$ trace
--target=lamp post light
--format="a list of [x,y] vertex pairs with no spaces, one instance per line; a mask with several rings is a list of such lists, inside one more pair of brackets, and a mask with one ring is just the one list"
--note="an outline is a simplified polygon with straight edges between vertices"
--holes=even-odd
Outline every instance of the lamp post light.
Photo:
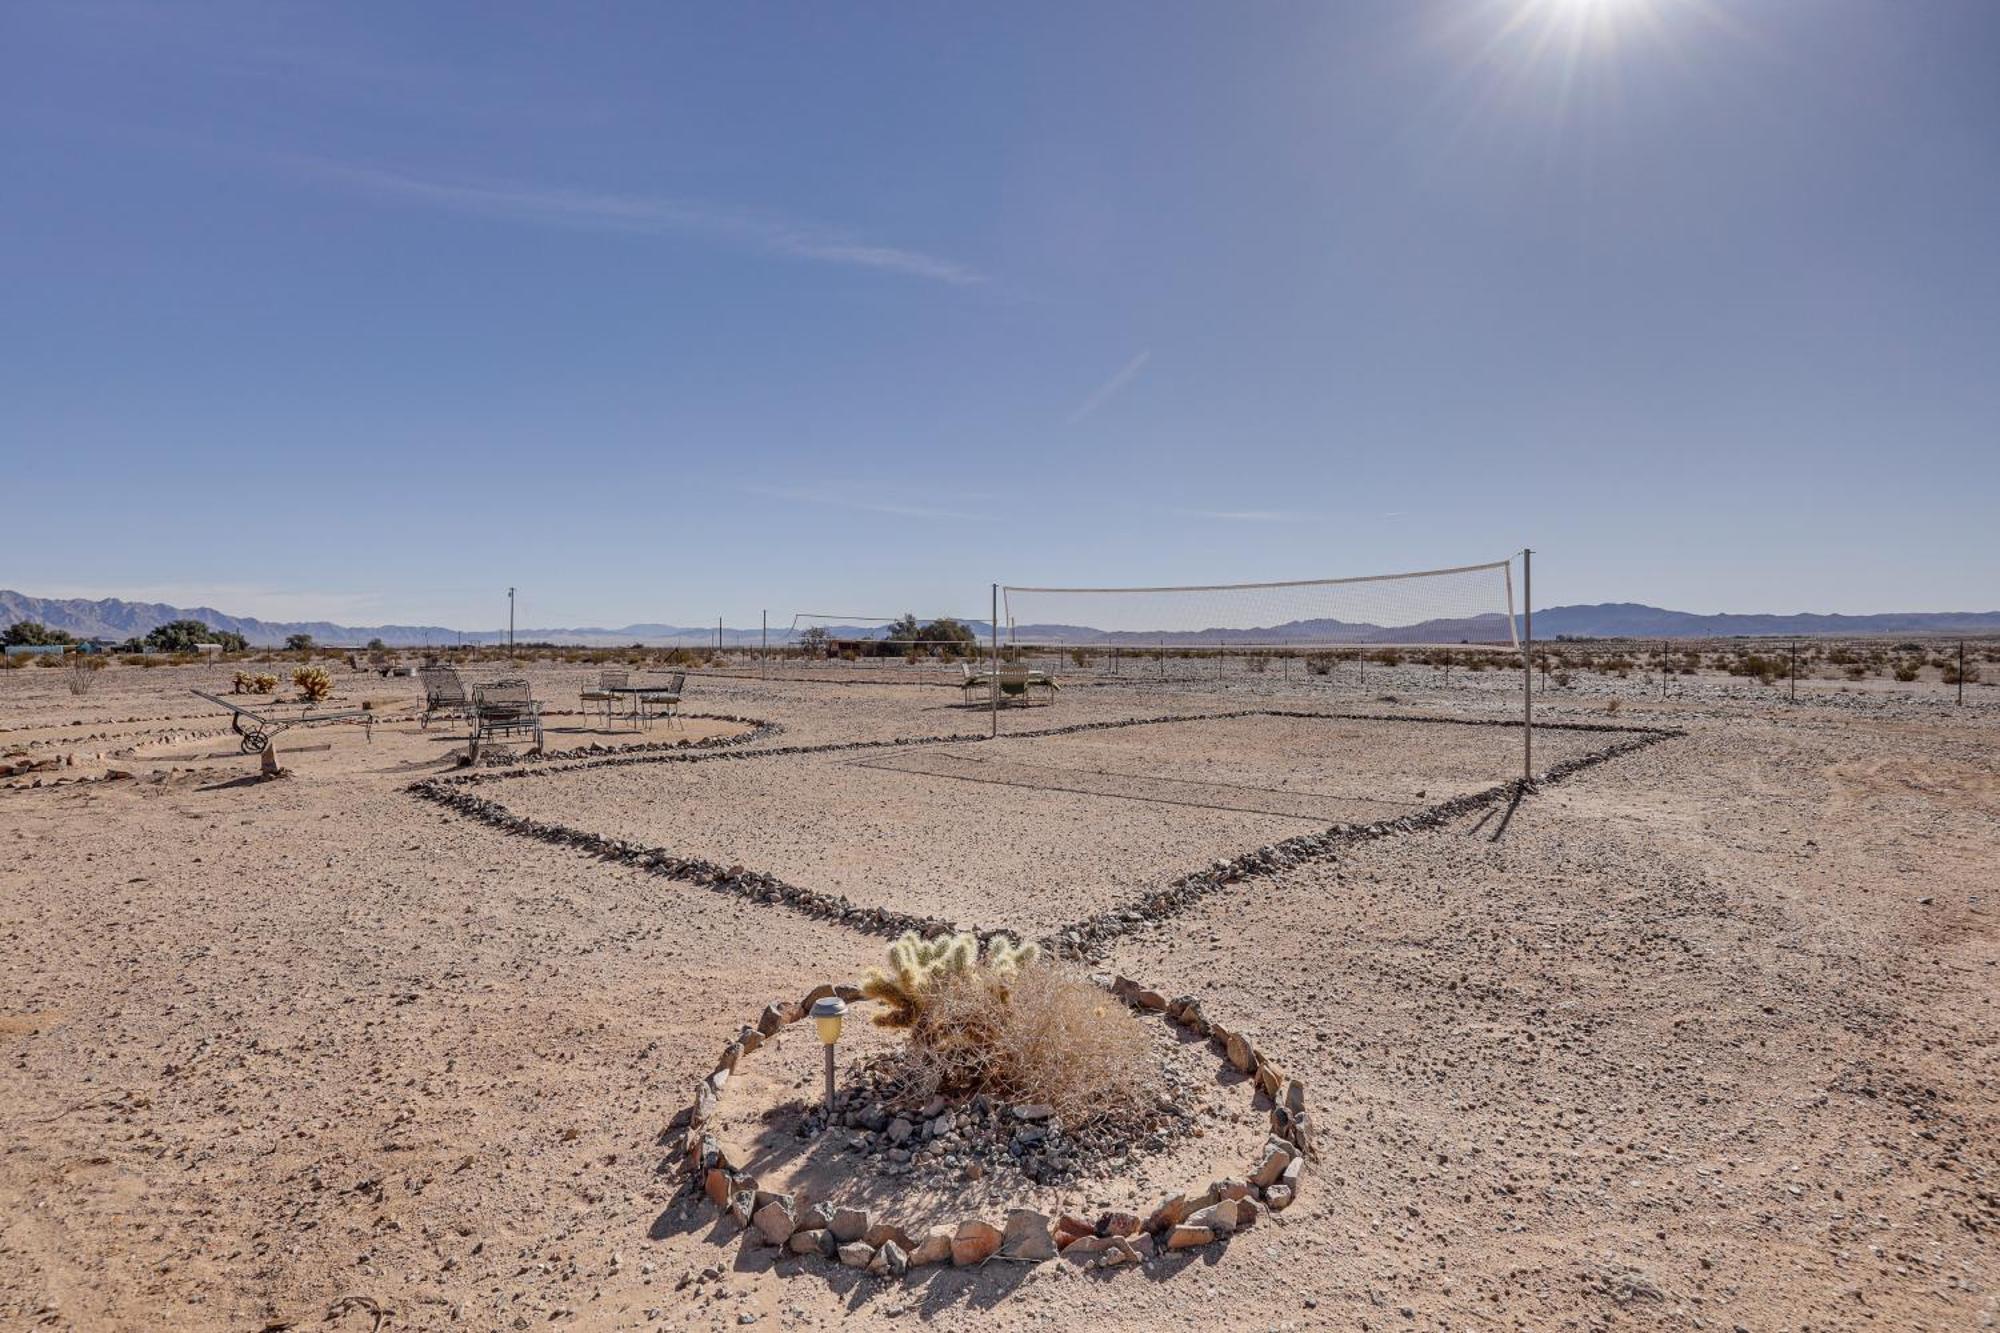
[[837,996],[826,996],[815,1001],[809,1012],[825,1050],[825,1102],[829,1125],[831,1121],[835,1092],[835,1060],[834,1047],[840,1035],[844,1015],[847,1009],[846,1002]]

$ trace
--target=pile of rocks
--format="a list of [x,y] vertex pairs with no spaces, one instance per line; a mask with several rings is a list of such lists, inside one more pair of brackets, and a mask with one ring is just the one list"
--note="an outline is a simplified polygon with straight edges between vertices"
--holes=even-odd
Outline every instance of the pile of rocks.
[[[1088,1176],[1099,1179],[1131,1168],[1145,1151],[1162,1151],[1187,1131],[1193,1119],[1181,1101],[1163,1101],[1147,1118],[1113,1121],[1108,1117],[1067,1126],[1051,1105],[1004,1103],[982,1093],[955,1100],[935,1095],[919,1103],[910,1101],[897,1073],[895,1057],[862,1064],[851,1073],[848,1087],[836,1094],[831,1131],[838,1143],[884,1176],[989,1180],[1002,1187],[1013,1177],[1039,1185],[1060,1185]],[[800,1138],[816,1137],[827,1130],[828,1109],[816,1106],[796,1130]]]
[[[1145,1214],[1108,1210],[1091,1217],[1066,1213],[1053,1217],[1032,1209],[1011,1209],[998,1226],[980,1217],[928,1229],[921,1237],[866,1210],[801,1200],[792,1193],[765,1190],[711,1129],[721,1097],[740,1061],[807,1013],[813,1001],[831,994],[853,1003],[862,999],[857,986],[821,985],[796,1002],[774,1002],[730,1043],[678,1122],[685,1125],[682,1157],[692,1184],[755,1242],[891,1278],[925,1265],[973,1266],[995,1259],[1034,1263],[1062,1257],[1089,1268],[1142,1264],[1164,1250],[1183,1250],[1226,1240],[1267,1213],[1282,1212],[1296,1201],[1312,1146],[1312,1122],[1301,1083],[1280,1073],[1246,1032],[1232,1031],[1208,1018],[1194,996],[1170,1000],[1123,977],[1110,981],[1111,992],[1140,1011],[1157,1012],[1209,1039],[1233,1068],[1250,1076],[1270,1101],[1270,1136],[1243,1176],[1214,1180],[1205,1189],[1173,1195]],[[940,1106],[927,1121],[931,1142],[956,1132],[956,1112]],[[920,1139],[917,1123],[905,1118],[863,1132],[888,1134],[900,1123],[903,1144]],[[987,1112],[995,1121],[1032,1125],[1048,1117],[1023,1116],[988,1105]],[[874,1109],[863,1101],[838,1113],[872,1119]],[[948,1115],[953,1122],[940,1131],[937,1121]]]

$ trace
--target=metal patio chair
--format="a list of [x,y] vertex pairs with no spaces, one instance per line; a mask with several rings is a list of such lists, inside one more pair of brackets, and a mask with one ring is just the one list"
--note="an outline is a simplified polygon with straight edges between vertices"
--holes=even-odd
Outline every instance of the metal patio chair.
[[621,696],[616,692],[627,684],[630,672],[622,670],[608,670],[600,673],[597,686],[593,688],[586,686],[580,693],[580,700],[586,712],[596,707],[601,707],[605,717],[606,726],[610,724],[613,705]]
[[672,673],[657,689],[649,688],[638,694],[638,707],[642,724],[649,722],[654,715],[664,715],[677,722],[687,675],[686,671]]
[[538,752],[543,749],[543,734],[539,703],[533,699],[529,683],[522,679],[500,681],[474,688],[471,709],[471,740],[475,750],[481,743],[498,735],[526,733],[533,735],[533,749]]

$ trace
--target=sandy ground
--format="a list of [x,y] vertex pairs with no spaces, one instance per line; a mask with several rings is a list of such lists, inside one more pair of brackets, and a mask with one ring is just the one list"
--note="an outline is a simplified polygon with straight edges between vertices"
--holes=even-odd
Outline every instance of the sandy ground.
[[[1220,893],[1121,942],[1107,963],[1247,1028],[1312,1086],[1326,1151],[1299,1204],[1227,1245],[1112,1274],[1080,1276],[1065,1265],[934,1273],[908,1286],[804,1272],[720,1236],[662,1168],[661,1131],[728,1036],[767,1001],[865,968],[882,942],[842,927],[500,833],[407,795],[454,743],[405,723],[291,733],[290,779],[258,784],[227,739],[150,741],[219,727],[188,687],[226,688],[228,668],[114,668],[80,701],[53,670],[0,673],[0,747],[85,755],[140,746],[134,780],[0,791],[0,1323],[71,1329],[369,1329],[382,1308],[389,1328],[809,1327],[916,1320],[941,1328],[1967,1328],[1992,1324],[2000,1204],[1994,867],[2000,864],[2000,710],[1831,694],[1794,708],[1721,689],[1663,702],[1573,689],[1542,704],[1555,717],[1675,725],[1688,735],[1596,768],[1494,816],[1372,842]],[[689,707],[782,723],[759,747],[979,731],[987,718],[939,687],[696,679]],[[1513,705],[1505,689],[1427,690],[1415,679],[1364,692],[1248,678],[1196,693],[1119,683],[1066,691],[1057,706],[1004,714],[1003,729],[1247,707],[1324,707],[1499,716]],[[672,767],[704,782],[821,760],[605,768],[492,785],[510,803],[539,787],[552,802],[627,772],[626,801]],[[1177,821],[1122,848],[1193,865],[1216,824]],[[900,816],[956,838],[931,798],[881,806],[886,837]],[[340,676],[343,697],[411,701],[414,682]],[[1016,787],[880,771],[872,779],[948,786],[983,804]],[[1131,866],[1109,852],[1070,870],[1080,894]],[[537,688],[562,707],[584,673],[536,668]],[[670,838],[677,826],[640,802],[627,836]],[[1071,793],[1089,812],[1136,805],[1102,793]],[[915,862],[898,852],[884,873],[913,883]],[[88,777],[119,761],[80,757],[70,772]],[[1303,764],[1294,790],[1331,790]]]

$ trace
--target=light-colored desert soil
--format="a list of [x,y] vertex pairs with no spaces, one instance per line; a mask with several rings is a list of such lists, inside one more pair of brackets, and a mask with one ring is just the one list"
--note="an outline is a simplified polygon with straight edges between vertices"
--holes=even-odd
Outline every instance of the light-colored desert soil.
[[[315,1329],[420,1328],[876,1327],[902,1319],[942,1328],[1957,1329],[1993,1322],[2000,1190],[1994,886],[2000,855],[2000,711],[1920,700],[1782,702],[1732,686],[1659,703],[1623,690],[1621,714],[1581,686],[1541,701],[1552,717],[1675,725],[1688,734],[1441,828],[1386,837],[1234,886],[1120,941],[1106,963],[1246,1028],[1311,1086],[1325,1150],[1297,1206],[1220,1246],[1101,1276],[1050,1265],[935,1272],[907,1285],[811,1270],[740,1244],[678,1190],[660,1135],[728,1037],[767,1001],[863,970],[884,941],[838,925],[500,832],[408,795],[411,780],[444,771],[456,739],[401,724],[288,733],[290,779],[257,783],[228,740],[162,743],[133,779],[0,792],[0,1324],[61,1329]],[[988,720],[946,687],[695,679],[689,708],[783,724],[756,748],[980,732]],[[82,701],[50,670],[0,672],[0,746],[115,730],[117,747],[220,723],[186,688],[226,688],[228,668],[112,668]],[[1430,689],[1411,675],[1364,690],[1246,677],[1197,692],[1121,683],[1066,690],[1058,705],[1003,714],[1003,729],[1255,707],[1505,716],[1505,688]],[[600,767],[481,786],[508,803],[600,790],[621,835],[674,846],[675,823],[634,795],[693,774],[701,801],[755,770],[843,763],[832,758]],[[1159,869],[1200,864],[1214,823],[1175,824],[1068,867],[1078,915],[1130,853]],[[906,813],[938,838],[942,881],[980,868],[928,799]],[[927,774],[872,774],[951,788],[976,809],[1020,789]],[[414,700],[414,682],[340,676],[344,697]],[[536,667],[537,690],[566,707],[585,672]],[[810,849],[801,806],[767,815],[773,838]],[[670,741],[653,733],[551,736],[551,746]],[[916,884],[915,860],[898,851],[883,873]],[[1076,792],[1091,819],[1119,798]],[[895,803],[881,806],[886,839],[902,837]]]

